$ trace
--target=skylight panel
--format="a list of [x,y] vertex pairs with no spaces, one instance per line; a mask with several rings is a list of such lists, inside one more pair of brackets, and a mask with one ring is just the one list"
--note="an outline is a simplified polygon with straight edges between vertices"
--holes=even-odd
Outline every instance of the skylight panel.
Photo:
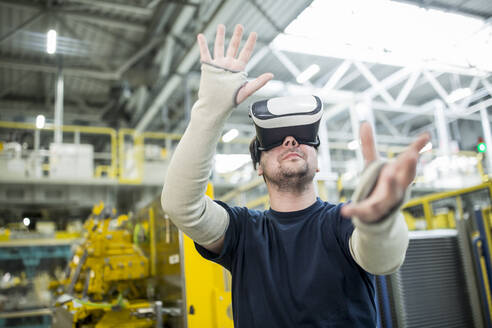
[[430,9],[425,9],[412,5],[386,0],[316,0],[306,9],[272,43],[272,47],[281,50],[401,66],[428,64],[446,65],[459,68],[474,68],[484,71],[492,72],[492,27],[482,19]]

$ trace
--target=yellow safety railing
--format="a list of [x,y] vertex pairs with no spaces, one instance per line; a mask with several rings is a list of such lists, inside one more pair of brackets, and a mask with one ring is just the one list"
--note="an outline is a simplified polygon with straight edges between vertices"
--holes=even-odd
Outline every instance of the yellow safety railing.
[[[104,127],[81,126],[69,125],[61,126],[61,131],[66,132],[92,134],[108,135],[110,139],[111,149],[111,164],[107,167],[100,168],[96,167],[96,173],[106,172],[109,178],[116,178],[118,165],[117,160],[117,134],[115,129]],[[0,121],[0,128],[14,129],[29,130],[51,131],[55,131],[55,126],[51,124],[47,124],[44,128],[38,129],[35,124],[30,123],[8,122],[4,121]]]
[[[451,228],[455,228],[455,218],[463,217],[463,212],[462,197],[467,194],[481,190],[487,190],[490,197],[492,198],[492,181],[488,181],[479,185],[462,189],[445,192],[431,194],[412,199],[403,206],[402,210],[408,225],[411,230],[416,228],[416,222],[425,220],[425,228],[428,229]],[[432,207],[433,203],[444,200],[445,199],[454,199],[456,208],[451,210],[435,213]],[[419,217],[415,217],[411,214],[411,210],[416,208],[421,206],[421,215]]]

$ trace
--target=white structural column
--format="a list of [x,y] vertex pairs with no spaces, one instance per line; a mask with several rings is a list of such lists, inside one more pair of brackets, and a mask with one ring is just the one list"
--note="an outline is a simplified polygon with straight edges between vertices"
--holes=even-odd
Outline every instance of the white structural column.
[[352,128],[353,137],[354,139],[357,143],[357,148],[355,149],[357,160],[357,166],[358,172],[362,171],[364,163],[361,148],[359,143],[359,139],[360,119],[356,108],[358,104],[353,104],[350,108],[350,117]]
[[435,124],[438,132],[439,148],[441,155],[448,156],[450,155],[450,149],[449,136],[447,122],[445,114],[445,107],[443,101],[435,101]]
[[40,130],[41,129],[37,128],[36,129],[34,132],[34,151],[37,152],[39,150],[40,146]]
[[321,120],[319,128],[320,148],[319,150],[321,162],[320,169],[322,176],[326,176],[330,175],[332,171],[331,166],[331,160],[329,143],[327,123],[326,119],[323,117]]
[[355,105],[355,107],[359,120],[359,126],[362,121],[367,121],[370,125],[372,129],[375,143],[377,144],[376,128],[375,121],[375,117],[374,113],[371,99],[364,99],[363,101],[359,102]]
[[63,71],[60,67],[57,76],[55,92],[55,104],[54,123],[55,127],[54,134],[54,142],[58,144],[63,142],[63,133],[62,129],[63,121],[63,109],[64,87]]
[[485,143],[487,146],[486,155],[487,153],[487,173],[490,174],[492,173],[492,138],[489,119],[486,107],[482,106],[480,110],[482,125],[484,136]]

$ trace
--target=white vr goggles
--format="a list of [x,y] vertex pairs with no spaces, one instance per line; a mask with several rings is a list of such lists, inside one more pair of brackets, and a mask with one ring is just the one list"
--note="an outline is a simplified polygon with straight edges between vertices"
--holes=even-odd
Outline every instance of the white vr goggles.
[[249,114],[255,124],[257,139],[257,150],[268,150],[281,145],[286,136],[293,136],[298,143],[310,145],[315,147],[319,146],[318,130],[323,111],[323,105],[319,97],[315,96],[294,96],[290,97],[280,97],[259,101],[252,104],[250,108]]

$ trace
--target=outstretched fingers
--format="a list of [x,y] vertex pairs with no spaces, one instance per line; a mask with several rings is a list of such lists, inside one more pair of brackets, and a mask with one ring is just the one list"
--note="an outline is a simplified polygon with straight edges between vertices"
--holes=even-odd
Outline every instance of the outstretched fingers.
[[233,35],[231,39],[227,50],[226,57],[230,57],[235,58],[237,54],[241,41],[243,33],[243,26],[239,24],[235,27]]
[[398,174],[397,178],[403,185],[408,186],[412,182],[415,177],[417,164],[420,150],[429,142],[430,138],[429,134],[423,134],[418,137],[404,152],[399,155],[396,161],[397,170]]
[[245,44],[238,57],[238,60],[246,64],[249,60],[252,54],[253,53],[257,38],[257,34],[255,32],[251,32]]
[[247,83],[239,90],[237,95],[236,98],[236,103],[239,104],[255,92],[262,87],[269,81],[273,78],[273,74],[271,73],[264,73],[258,77],[254,80]]
[[363,122],[360,126],[360,132],[359,132],[361,143],[361,148],[365,163],[366,167],[370,163],[378,158],[377,152],[374,140],[374,138],[371,126],[368,122]]
[[206,38],[203,34],[202,35],[201,33],[197,35],[197,40],[199,48],[200,54],[200,61],[209,63],[212,61],[211,57]]
[[214,46],[214,59],[222,58],[224,57],[225,27],[223,24],[219,24],[217,28],[216,36]]
[[394,165],[388,164],[383,169],[378,179],[376,186],[369,197],[357,203],[351,203],[343,206],[341,210],[341,214],[346,217],[351,217],[355,216],[364,221],[374,221],[379,219],[390,211],[391,208],[403,197],[404,187],[400,185],[396,177],[396,168]]

